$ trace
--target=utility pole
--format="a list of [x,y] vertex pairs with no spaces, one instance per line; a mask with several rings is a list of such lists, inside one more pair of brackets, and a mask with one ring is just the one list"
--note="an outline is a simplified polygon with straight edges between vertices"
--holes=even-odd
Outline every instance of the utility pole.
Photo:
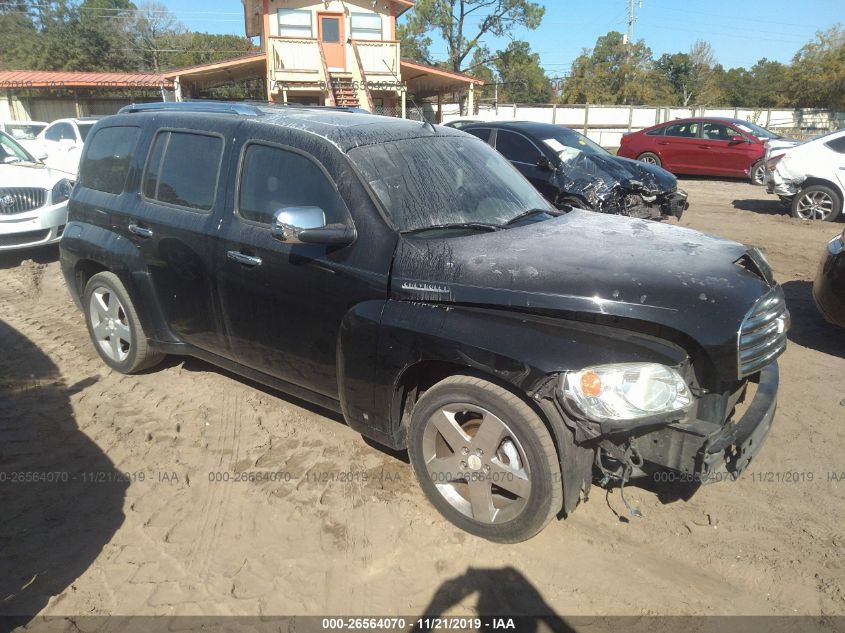
[[627,29],[623,43],[627,45],[633,43],[635,15],[635,0],[629,0],[627,23]]

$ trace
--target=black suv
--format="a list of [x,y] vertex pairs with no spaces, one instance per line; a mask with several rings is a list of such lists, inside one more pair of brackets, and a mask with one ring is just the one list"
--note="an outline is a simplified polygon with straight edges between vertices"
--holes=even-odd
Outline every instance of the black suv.
[[643,219],[659,220],[673,216],[680,218],[688,206],[688,197],[685,191],[678,188],[675,176],[661,167],[614,155],[582,134],[563,126],[537,122],[516,121],[512,122],[479,122],[460,125],[460,129],[487,142],[501,153],[556,207],[564,209],[570,206]]
[[388,447],[407,450],[423,490],[441,514],[465,530],[498,542],[516,542],[538,533],[559,511],[572,512],[596,475],[623,485],[633,477],[658,474],[679,481],[706,482],[737,477],[760,448],[774,415],[778,382],[777,358],[785,348],[788,311],[766,261],[757,250],[686,229],[577,210],[565,213],[552,207],[497,151],[461,131],[414,122],[345,112],[204,103],[136,106],[99,122],[87,140],[61,246],[61,263],[70,292],[83,311],[95,348],[109,367],[128,374],[153,366],[166,354],[189,354],[344,414],[350,427]]

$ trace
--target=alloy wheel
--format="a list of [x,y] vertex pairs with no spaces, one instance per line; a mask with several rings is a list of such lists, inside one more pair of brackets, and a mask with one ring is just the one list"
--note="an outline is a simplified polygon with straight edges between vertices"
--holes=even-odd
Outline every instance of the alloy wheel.
[[513,520],[525,509],[532,489],[530,465],[521,443],[507,423],[486,409],[468,403],[455,403],[442,408],[430,417],[423,432],[422,453],[428,473],[437,490],[452,507],[471,519],[486,524],[498,524]]
[[824,220],[832,213],[834,206],[834,201],[832,197],[823,191],[810,191],[803,194],[798,201],[796,208],[796,213],[800,218],[810,220]]
[[99,286],[91,293],[89,311],[93,336],[96,342],[107,357],[118,363],[125,361],[129,354],[131,346],[131,331],[125,309],[114,292],[106,286]]
[[647,164],[656,165],[658,161],[652,156],[646,156],[639,159],[641,163],[642,162]]
[[757,185],[763,185],[765,182],[765,164],[760,164],[753,169],[752,176],[752,182]]

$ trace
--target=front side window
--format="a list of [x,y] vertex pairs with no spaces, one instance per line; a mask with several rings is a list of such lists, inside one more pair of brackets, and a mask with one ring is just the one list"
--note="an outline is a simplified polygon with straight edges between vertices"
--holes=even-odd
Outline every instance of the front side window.
[[75,140],[75,135],[72,126],[68,123],[64,122],[62,123],[58,123],[48,128],[45,134],[45,139],[51,141],[60,141],[66,139],[70,139]]
[[213,206],[216,193],[223,147],[223,140],[217,136],[189,132],[161,131],[156,137],[148,161],[143,179],[143,193],[147,198],[161,202],[208,212]]
[[324,211],[327,224],[343,223],[348,219],[343,201],[332,183],[320,167],[304,155],[277,147],[260,144],[249,144],[245,151],[241,170],[238,200],[238,213],[245,220],[267,225],[272,224],[275,211],[291,207],[319,207]]
[[666,127],[665,135],[667,136],[685,138],[696,138],[698,135],[699,122],[683,122],[685,123],[674,124]]
[[716,123],[703,123],[703,138],[714,141],[731,141],[732,137],[740,134],[739,132],[725,125]]
[[308,38],[312,38],[312,12],[309,10],[293,9],[278,9],[279,35],[283,37]]
[[383,40],[382,20],[381,15],[374,13],[367,13],[353,12],[350,17],[351,23],[351,33],[352,39],[359,40]]
[[0,132],[0,164],[9,161],[14,161],[35,162],[29,153],[7,134]]
[[534,165],[538,163],[541,155],[539,151],[533,143],[522,135],[500,129],[497,134],[496,144],[496,148],[510,161]]
[[123,191],[129,169],[132,154],[140,134],[140,129],[136,127],[115,127],[102,128],[93,136],[86,153],[86,157],[80,166],[79,176],[81,185],[91,189],[114,194],[118,194]]
[[502,225],[532,209],[553,210],[551,206],[523,176],[500,154],[479,140],[466,137],[429,137],[383,143],[355,148],[348,155],[364,176],[394,227],[401,232],[417,231],[428,227],[475,222]]

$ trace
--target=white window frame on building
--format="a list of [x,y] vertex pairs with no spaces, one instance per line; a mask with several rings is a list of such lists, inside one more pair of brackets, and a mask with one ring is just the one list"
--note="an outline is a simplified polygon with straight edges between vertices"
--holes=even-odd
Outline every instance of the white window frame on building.
[[[376,13],[358,12],[350,12],[350,31],[352,40],[384,40],[382,16]],[[366,26],[361,26],[359,22],[356,26],[356,20],[364,20],[372,21],[372,25]],[[374,26],[377,21],[378,27]]]
[[[309,9],[280,9],[277,10],[278,32],[280,37],[299,38],[313,38],[313,12]],[[300,18],[296,19],[285,21],[285,18]]]

